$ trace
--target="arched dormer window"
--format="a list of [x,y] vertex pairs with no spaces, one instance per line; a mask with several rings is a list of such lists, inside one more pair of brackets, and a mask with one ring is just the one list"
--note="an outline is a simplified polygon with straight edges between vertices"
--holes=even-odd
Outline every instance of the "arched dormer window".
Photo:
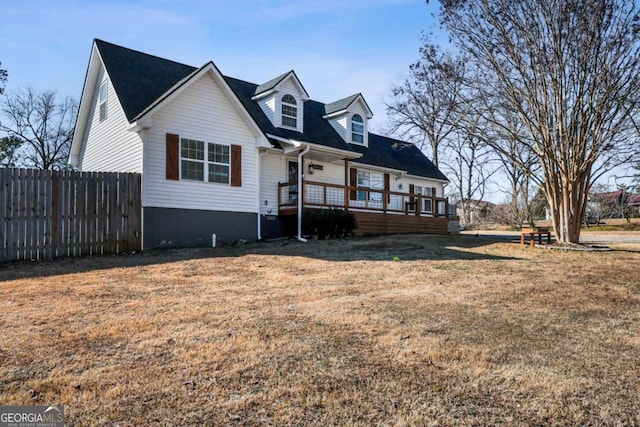
[[363,119],[358,113],[352,116],[351,122],[351,126],[352,142],[360,143],[364,143],[364,123]]
[[282,125],[288,127],[297,128],[297,111],[298,109],[296,100],[291,94],[287,94],[282,97],[281,103],[282,121]]

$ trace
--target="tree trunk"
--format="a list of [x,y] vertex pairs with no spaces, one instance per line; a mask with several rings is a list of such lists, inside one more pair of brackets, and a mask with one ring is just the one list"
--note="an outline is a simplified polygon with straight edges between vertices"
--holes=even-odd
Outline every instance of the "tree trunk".
[[585,179],[581,184],[580,180],[574,181],[570,181],[554,174],[555,179],[547,181],[545,189],[548,203],[550,207],[552,215],[553,227],[557,242],[561,244],[579,244],[580,239],[581,225],[585,216],[588,190],[588,184]]

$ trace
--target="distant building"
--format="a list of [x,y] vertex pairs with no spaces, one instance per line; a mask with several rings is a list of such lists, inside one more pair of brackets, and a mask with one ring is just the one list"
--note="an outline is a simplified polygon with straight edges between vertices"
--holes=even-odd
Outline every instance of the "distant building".
[[456,215],[458,216],[461,226],[466,226],[473,224],[481,223],[487,220],[490,216],[496,205],[492,202],[470,199],[458,201],[455,205]]

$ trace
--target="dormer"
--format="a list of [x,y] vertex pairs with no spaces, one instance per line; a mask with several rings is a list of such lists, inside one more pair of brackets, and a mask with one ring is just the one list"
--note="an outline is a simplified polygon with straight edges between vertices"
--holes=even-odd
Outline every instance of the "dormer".
[[325,105],[325,115],[323,116],[343,138],[345,142],[368,147],[368,122],[373,115],[363,96],[359,93],[337,101]]
[[292,70],[258,86],[256,89],[252,99],[259,104],[261,108],[275,127],[303,132],[304,112],[304,102],[310,98],[294,71]]

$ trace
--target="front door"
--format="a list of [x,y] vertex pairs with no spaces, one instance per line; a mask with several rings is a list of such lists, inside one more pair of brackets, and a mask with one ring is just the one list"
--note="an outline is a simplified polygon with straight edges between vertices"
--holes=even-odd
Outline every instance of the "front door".
[[298,198],[298,161],[288,161],[288,182],[293,183],[289,185],[289,193],[288,195],[289,203],[297,202]]

